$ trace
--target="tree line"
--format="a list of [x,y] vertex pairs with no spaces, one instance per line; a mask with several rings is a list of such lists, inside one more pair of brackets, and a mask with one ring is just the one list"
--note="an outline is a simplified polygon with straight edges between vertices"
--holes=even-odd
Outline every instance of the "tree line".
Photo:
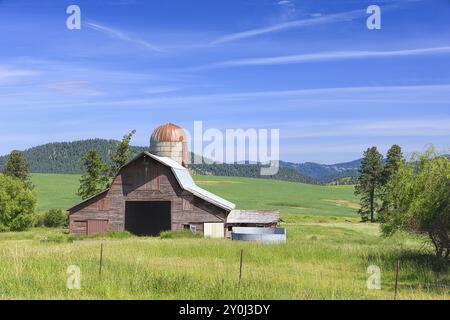
[[360,174],[355,189],[355,194],[360,196],[361,208],[359,212],[363,221],[380,222],[382,231],[385,236],[391,235],[398,231],[404,231],[427,235],[434,247],[437,257],[448,259],[450,254],[450,158],[437,152],[432,146],[422,154],[415,154],[407,161],[404,157],[400,146],[394,145],[388,150],[385,163],[383,157],[376,147],[368,148],[364,153],[364,157],[361,163]]
[[[68,218],[67,212],[61,209],[54,209],[42,214],[36,212],[37,197],[30,179],[30,166],[27,158],[22,152],[15,150],[10,153],[6,158],[0,178],[0,231],[22,231],[28,229],[34,225],[51,227],[62,226],[67,226]],[[111,155],[109,167],[103,160],[101,156],[96,150],[92,149],[85,153],[82,164],[85,170],[80,180],[80,185],[78,193],[83,199],[87,198],[105,189],[111,181],[110,177],[114,176],[122,165],[127,162],[131,153],[129,143],[136,130],[124,136],[123,140],[117,143],[114,150]]]

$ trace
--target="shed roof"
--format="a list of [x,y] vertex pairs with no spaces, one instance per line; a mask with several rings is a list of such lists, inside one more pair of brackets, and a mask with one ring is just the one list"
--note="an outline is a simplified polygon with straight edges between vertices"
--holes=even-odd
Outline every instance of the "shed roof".
[[246,223],[267,224],[278,223],[280,219],[280,213],[277,211],[263,211],[241,210],[232,210],[229,214],[227,218],[227,223],[231,224],[238,223]]
[[[232,210],[235,208],[235,204],[224,199],[216,195],[197,186],[191,176],[188,170],[177,162],[167,157],[162,157],[154,155],[148,152],[143,152],[132,160],[123,166],[119,171],[124,167],[145,155],[150,157],[155,160],[168,167],[170,167],[175,177],[181,188],[206,201],[222,208],[226,210]],[[69,211],[78,206],[108,191],[110,189],[106,189],[106,190],[85,200],[69,209]]]

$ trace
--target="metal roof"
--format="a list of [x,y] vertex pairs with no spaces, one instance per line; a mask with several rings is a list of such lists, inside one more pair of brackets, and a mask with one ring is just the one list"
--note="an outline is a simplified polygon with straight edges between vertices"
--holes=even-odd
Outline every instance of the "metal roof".
[[182,166],[177,162],[167,157],[160,157],[152,154],[148,152],[143,152],[147,155],[165,165],[171,168],[176,178],[182,189],[190,192],[196,196],[206,201],[214,204],[224,209],[228,210],[232,210],[235,208],[235,204],[228,201],[208,191],[203,189],[196,185],[189,172],[186,168]]
[[151,136],[151,141],[154,142],[186,142],[187,140],[187,136],[184,130],[180,127],[179,126],[172,123],[167,123],[165,124],[160,126],[154,130]]
[[[132,160],[120,168],[119,172],[124,167],[133,162],[144,155],[146,155],[150,157],[164,165],[170,167],[182,189],[187,191],[200,198],[206,201],[222,208],[226,210],[232,210],[235,208],[235,204],[224,199],[216,195],[197,186],[191,176],[188,170],[177,162],[170,158],[166,157],[162,157],[154,155],[148,152],[143,152]],[[109,188],[100,193],[89,198],[81,202],[69,209],[69,211],[78,206],[108,191]]]
[[265,224],[278,223],[280,219],[280,213],[277,211],[263,211],[241,210],[232,210],[229,214],[227,218],[227,223],[233,224],[234,223],[248,223]]

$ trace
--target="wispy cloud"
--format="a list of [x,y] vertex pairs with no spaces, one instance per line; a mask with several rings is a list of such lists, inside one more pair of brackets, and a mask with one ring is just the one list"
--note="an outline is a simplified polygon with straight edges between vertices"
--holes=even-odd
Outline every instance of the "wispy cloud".
[[178,90],[178,88],[169,86],[160,86],[156,87],[152,87],[146,88],[144,90],[145,93],[150,94],[159,94],[164,93],[173,92]]
[[301,138],[338,137],[369,137],[373,136],[382,137],[409,137],[418,135],[422,137],[450,136],[450,118],[429,118],[427,119],[403,119],[370,121],[364,120],[356,120],[340,121],[334,124],[323,124],[319,123],[314,126],[307,126],[300,124],[286,123],[282,126],[284,134],[282,138],[295,139]]
[[133,36],[127,34],[121,31],[96,23],[91,22],[87,22],[88,27],[95,30],[103,33],[111,37],[128,42],[133,43],[151,51],[160,52],[165,51],[153,44],[149,42]]
[[223,36],[215,40],[210,43],[211,45],[215,45],[239,40],[243,39],[257,36],[269,33],[290,29],[306,27],[323,24],[327,24],[332,23],[352,20],[366,15],[366,10],[354,10],[351,11],[333,14],[317,16],[312,18],[307,19],[295,20],[265,27],[248,30],[241,32],[229,34]]
[[64,82],[59,82],[47,84],[42,86],[43,88],[51,91],[55,91],[61,93],[65,95],[76,96],[91,96],[89,97],[97,96],[101,96],[105,94],[105,93],[92,87],[92,85],[87,81],[62,81]]
[[0,81],[6,81],[13,80],[17,78],[32,76],[37,74],[39,73],[35,70],[34,70],[19,68],[12,66],[0,66]]
[[450,54],[450,46],[445,46],[441,47],[421,48],[413,49],[380,51],[335,51],[283,56],[256,58],[229,60],[210,64],[192,69],[198,70],[234,67],[266,65],[274,65],[315,62],[322,61],[345,60],[354,59],[377,58],[394,57],[427,55],[440,54]]
[[[188,105],[193,109],[200,109],[214,105],[229,105],[229,110],[242,111],[249,111],[248,107],[243,109],[239,103],[254,103],[258,105],[257,113],[265,111],[261,106],[262,102],[268,105],[267,112],[273,112],[273,103],[276,103],[278,110],[294,108],[298,109],[300,105],[307,109],[313,105],[333,106],[335,109],[338,103],[345,103],[347,108],[364,103],[369,109],[372,102],[380,105],[391,104],[431,103],[435,105],[446,105],[450,103],[448,92],[450,92],[450,84],[442,84],[440,85],[383,86],[325,88],[275,91],[260,91],[190,95],[183,95],[128,99],[106,99],[87,101],[73,101],[33,105],[27,104],[24,108],[58,109],[82,107],[99,108],[124,107],[122,106],[150,109],[164,109],[168,107],[175,108],[184,108]],[[19,105],[15,104],[19,108],[22,104],[20,101]]]

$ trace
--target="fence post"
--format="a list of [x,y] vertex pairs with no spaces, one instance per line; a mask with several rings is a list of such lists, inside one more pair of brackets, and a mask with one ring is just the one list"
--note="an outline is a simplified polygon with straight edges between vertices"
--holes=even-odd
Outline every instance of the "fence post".
[[99,275],[101,278],[102,271],[103,255],[103,243],[101,243],[100,253],[99,268]]
[[400,270],[400,260],[398,260],[396,265],[395,282],[395,287],[394,300],[398,299],[397,298],[398,288],[399,268]]
[[239,281],[239,288],[240,286],[240,285],[242,277],[243,261],[243,249],[241,249],[240,254],[240,266]]

